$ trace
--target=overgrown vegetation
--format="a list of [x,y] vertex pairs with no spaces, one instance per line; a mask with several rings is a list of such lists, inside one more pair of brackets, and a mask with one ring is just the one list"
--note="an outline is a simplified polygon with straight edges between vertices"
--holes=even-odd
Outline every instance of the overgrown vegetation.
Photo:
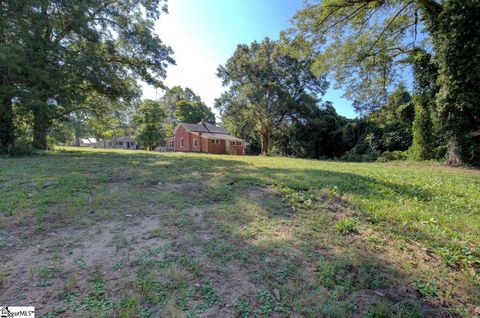
[[389,94],[400,81],[406,67],[412,67],[417,116],[414,138],[413,158],[420,159],[432,156],[428,148],[430,130],[422,131],[429,128],[430,112],[435,119],[437,138],[444,138],[440,145],[449,146],[448,157],[449,164],[466,163],[480,165],[479,146],[479,111],[480,89],[471,85],[478,82],[479,66],[476,62],[480,55],[479,1],[473,0],[459,1],[455,0],[435,1],[431,0],[413,1],[330,0],[309,2],[294,16],[294,26],[282,35],[289,45],[293,45],[292,54],[301,58],[306,54],[317,53],[314,66],[317,74],[330,73],[337,84],[343,88],[359,113],[367,114],[384,107]]

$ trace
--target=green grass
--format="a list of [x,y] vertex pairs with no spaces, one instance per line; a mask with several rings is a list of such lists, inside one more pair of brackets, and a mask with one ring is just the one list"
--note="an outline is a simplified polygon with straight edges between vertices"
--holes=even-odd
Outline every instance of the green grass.
[[340,220],[335,224],[337,231],[343,235],[346,235],[352,233],[357,233],[356,224],[357,224],[355,220],[348,218]]
[[[7,251],[12,259],[25,247],[39,245],[44,253],[35,258],[44,263],[27,264],[35,281],[31,288],[41,288],[53,308],[42,314],[81,312],[87,315],[129,317],[136,314],[142,317],[222,315],[246,317],[251,316],[288,315],[342,317],[346,315],[374,317],[470,316],[480,304],[480,171],[448,168],[436,163],[351,163],[283,158],[246,157],[128,151],[61,148],[38,156],[0,159],[0,249]],[[111,264],[101,274],[88,257],[89,249],[82,257],[68,252],[72,247],[101,245],[97,237],[107,239],[104,260]],[[6,299],[18,304],[28,291],[9,287]],[[9,272],[9,281],[24,280],[25,269],[16,273]],[[5,269],[0,274],[4,286],[8,285]],[[58,266],[64,260],[71,260],[66,268]]]

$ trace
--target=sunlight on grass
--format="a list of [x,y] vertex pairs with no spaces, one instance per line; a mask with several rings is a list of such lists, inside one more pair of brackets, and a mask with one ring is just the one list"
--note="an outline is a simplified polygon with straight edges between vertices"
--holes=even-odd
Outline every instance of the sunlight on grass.
[[[59,233],[63,245],[74,239],[80,242],[91,237],[105,236],[112,254],[106,254],[116,276],[131,270],[138,275],[133,279],[125,274],[125,283],[136,287],[128,293],[113,295],[107,293],[111,272],[98,281],[81,281],[95,273],[87,256],[59,254],[60,259],[73,257],[71,269],[55,267],[50,259],[31,268],[36,285],[31,288],[53,288],[65,273],[73,283],[59,282],[59,290],[69,290],[69,298],[58,305],[79,311],[90,310],[127,316],[145,303],[150,304],[150,316],[162,313],[189,313],[194,316],[215,308],[228,311],[231,315],[296,314],[307,316],[340,316],[353,310],[359,315],[382,312],[388,315],[436,315],[447,309],[460,315],[471,312],[480,302],[480,172],[473,170],[448,168],[432,163],[350,163],[282,158],[248,157],[94,149],[59,148],[39,156],[0,160],[0,195],[7,199],[0,201],[0,234],[11,233],[0,242],[2,249],[20,244],[13,237],[23,236],[23,244],[33,244],[32,238],[39,236],[48,242],[46,233]],[[5,287],[12,274],[6,266],[0,275]],[[100,230],[104,224],[119,224],[121,231]],[[77,287],[83,284],[92,288],[82,292]],[[82,231],[94,231],[90,236],[81,235]],[[94,293],[104,293],[94,302]],[[145,218],[145,224],[135,225]]]

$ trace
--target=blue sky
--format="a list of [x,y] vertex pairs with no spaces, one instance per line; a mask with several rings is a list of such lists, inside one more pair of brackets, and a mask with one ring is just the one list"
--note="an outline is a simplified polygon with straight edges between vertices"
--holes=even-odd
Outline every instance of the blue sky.
[[[289,21],[297,10],[302,7],[303,0],[168,0],[169,15],[162,15],[156,26],[156,31],[164,42],[172,47],[177,65],[169,67],[167,73],[166,85],[170,87],[177,85],[189,87],[202,98],[207,105],[213,108],[214,99],[220,96],[225,89],[215,74],[218,66],[225,63],[235,50],[238,44],[247,44],[255,40],[260,41],[267,36],[273,39],[278,39],[279,32],[290,26]],[[356,116],[351,105],[351,101],[341,98],[342,92],[330,89],[324,99],[332,101],[339,114],[352,118]],[[144,98],[159,98],[164,92],[149,87],[144,87]]]

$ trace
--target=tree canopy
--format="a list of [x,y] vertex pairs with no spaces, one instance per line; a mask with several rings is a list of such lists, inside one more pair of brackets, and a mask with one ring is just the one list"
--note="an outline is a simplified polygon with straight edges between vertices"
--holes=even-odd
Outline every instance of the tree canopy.
[[480,123],[480,98],[479,73],[480,43],[480,2],[473,0],[460,1],[410,0],[388,1],[366,0],[325,0],[307,3],[294,17],[294,27],[284,34],[284,38],[294,47],[293,51],[300,55],[316,53],[316,60],[313,68],[317,73],[330,72],[333,76],[337,85],[345,89],[347,97],[353,100],[357,111],[366,114],[385,105],[387,96],[401,76],[403,67],[412,65],[412,55],[416,55],[420,49],[432,53],[432,62],[438,70],[435,82],[439,89],[432,99],[435,103],[435,115],[444,134],[448,136],[450,148],[450,163],[457,163],[461,160],[475,164],[480,164],[480,141],[475,132],[479,131]]
[[274,129],[286,121],[291,120],[305,108],[315,104],[319,101],[319,97],[324,94],[328,84],[323,76],[316,76],[310,71],[312,60],[308,58],[299,59],[289,56],[276,41],[265,38],[261,43],[254,42],[249,45],[239,45],[233,55],[226,63],[218,68],[218,75],[229,90],[217,99],[216,106],[223,113],[236,113],[251,122],[257,134],[261,136],[261,153],[268,156],[272,146],[271,140]]
[[207,123],[215,124],[215,116],[211,109],[202,102],[200,101],[190,101],[182,100],[176,103],[176,109],[174,114],[176,119],[180,122],[191,123],[197,123],[204,119]]
[[[2,2],[1,13],[4,27],[0,36],[2,56],[11,55],[15,52],[19,52],[15,61],[17,68],[11,62],[4,64],[8,72],[2,72],[2,82],[16,89],[6,89],[1,91],[2,108],[8,109],[13,99],[33,114],[33,145],[42,149],[46,149],[46,136],[52,122],[76,110],[85,108],[84,99],[93,91],[114,99],[128,99],[138,96],[137,80],[142,80],[152,85],[163,87],[161,80],[166,74],[166,66],[175,62],[171,59],[172,50],[162,42],[154,32],[154,24],[162,12],[166,12],[166,7],[163,2],[146,0],[138,1],[101,1],[97,0],[79,1],[13,1]],[[2,113],[1,120],[8,120],[8,116]],[[12,141],[3,138],[2,145]],[[21,72],[17,71],[21,64]]]
[[151,100],[146,100],[141,102],[138,108],[138,113],[134,116],[134,120],[138,125],[138,131],[136,137],[141,146],[149,150],[153,150],[155,147],[159,146],[165,136],[163,127],[162,127],[166,114],[165,107],[160,102]]

